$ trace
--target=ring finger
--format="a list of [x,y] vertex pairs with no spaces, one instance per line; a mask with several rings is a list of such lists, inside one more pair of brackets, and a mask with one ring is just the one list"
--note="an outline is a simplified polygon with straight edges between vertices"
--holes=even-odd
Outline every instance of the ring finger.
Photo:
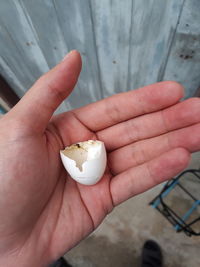
[[162,154],[175,148],[181,147],[186,149],[190,152],[194,152],[200,150],[200,134],[199,136],[200,128],[200,123],[192,126],[177,130],[152,138],[136,142],[118,149],[108,154],[108,161],[111,172],[115,175],[120,173],[128,169],[144,163],[157,157]]

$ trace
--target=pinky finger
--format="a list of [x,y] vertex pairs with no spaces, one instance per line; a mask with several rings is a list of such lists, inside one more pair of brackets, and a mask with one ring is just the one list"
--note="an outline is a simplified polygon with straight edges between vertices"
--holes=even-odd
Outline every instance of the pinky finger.
[[180,172],[185,168],[186,168],[189,162],[190,157],[190,153],[186,149],[180,148],[176,148],[150,161],[136,167],[131,168],[126,171],[119,174],[112,179],[111,183],[110,188],[114,206],[115,206],[132,197],[147,190],[160,183],[171,178]]

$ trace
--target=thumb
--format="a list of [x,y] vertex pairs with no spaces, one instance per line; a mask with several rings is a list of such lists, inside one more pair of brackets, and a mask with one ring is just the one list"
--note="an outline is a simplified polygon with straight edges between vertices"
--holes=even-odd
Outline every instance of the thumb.
[[62,102],[72,91],[78,79],[81,69],[81,57],[79,53],[74,50],[67,54],[67,56],[55,67],[47,73],[42,76],[25,95],[10,112],[15,114],[20,122],[26,124],[26,130],[27,127],[31,130],[35,132],[40,133],[44,131],[51,117],[56,109]]

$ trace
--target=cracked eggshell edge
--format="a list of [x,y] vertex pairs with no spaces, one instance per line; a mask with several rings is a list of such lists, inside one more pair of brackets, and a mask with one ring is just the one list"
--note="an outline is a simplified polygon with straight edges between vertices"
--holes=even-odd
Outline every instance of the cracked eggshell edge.
[[97,183],[102,177],[105,171],[107,159],[105,147],[103,144],[102,149],[102,150],[99,157],[95,159],[85,161],[82,166],[82,170],[81,172],[77,166],[76,168],[76,162],[66,156],[60,150],[60,154],[62,162],[65,168],[71,177],[76,181],[82,184],[87,185],[93,185]]

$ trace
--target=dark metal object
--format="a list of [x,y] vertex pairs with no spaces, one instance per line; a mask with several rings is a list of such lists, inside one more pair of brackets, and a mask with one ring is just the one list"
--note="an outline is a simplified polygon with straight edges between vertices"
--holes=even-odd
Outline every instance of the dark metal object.
[[200,97],[200,86],[196,91],[194,95],[196,97]]
[[0,97],[11,107],[13,107],[19,100],[19,98],[9,85],[4,78],[0,75]]
[[[183,172],[178,176],[167,182],[164,187],[160,194],[150,202],[150,205],[158,210],[174,227],[177,233],[183,231],[186,235],[191,236],[193,235],[198,236],[200,235],[200,231],[199,227],[197,230],[193,227],[199,223],[200,223],[200,215],[197,211],[198,207],[200,207],[200,197],[194,194],[194,190],[190,190],[192,189],[184,185],[183,179],[187,177],[187,184],[191,183],[192,181],[195,182],[196,191],[199,192],[200,186],[200,170],[191,169]],[[173,191],[178,189],[179,193],[178,195],[179,199],[179,203],[173,203],[176,201],[171,201],[170,205],[168,200]],[[179,210],[185,205],[186,198],[190,204],[189,209],[183,208],[183,213],[181,216],[175,209],[175,204],[179,206]]]
[[49,266],[50,267],[72,267],[63,257],[59,259],[54,263]]

